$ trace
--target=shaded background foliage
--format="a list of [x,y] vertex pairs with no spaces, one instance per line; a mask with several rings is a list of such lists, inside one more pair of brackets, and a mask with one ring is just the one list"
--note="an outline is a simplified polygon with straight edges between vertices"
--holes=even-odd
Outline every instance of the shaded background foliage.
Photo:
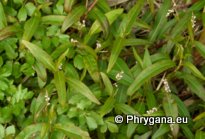
[[[0,138],[15,138],[19,139],[30,138],[97,138],[101,139],[110,138],[122,139],[129,138],[141,139],[150,138],[154,139],[175,138],[201,139],[205,138],[204,123],[205,118],[204,105],[205,98],[204,79],[205,70],[204,63],[205,52],[204,29],[205,22],[204,8],[205,0],[192,1],[186,0],[182,1],[172,0],[107,0],[100,0],[96,1],[88,0],[7,0],[1,0],[0,5]],[[126,124],[118,124],[114,123],[114,117],[119,114],[123,115],[130,114],[141,116],[172,116],[175,120],[176,116],[188,117],[188,124],[160,124],[148,125],[132,123]]]

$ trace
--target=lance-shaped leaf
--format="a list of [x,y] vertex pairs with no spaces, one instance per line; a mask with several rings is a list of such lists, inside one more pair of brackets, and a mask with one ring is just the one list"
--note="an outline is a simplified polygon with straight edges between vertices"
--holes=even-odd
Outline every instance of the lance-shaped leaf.
[[108,113],[113,109],[115,105],[114,105],[116,101],[114,97],[112,96],[111,96],[105,101],[104,105],[103,105],[100,107],[99,112],[102,117]]
[[0,29],[1,29],[7,26],[7,22],[6,17],[5,15],[3,6],[1,2],[0,3],[0,18],[1,16],[0,21]]
[[16,33],[21,31],[20,26],[18,25],[11,25],[13,26],[8,26],[1,30],[0,31],[0,41],[5,39],[11,36],[16,34]]
[[52,24],[61,25],[63,23],[66,17],[67,16],[59,15],[46,15],[48,16],[43,16],[42,19],[42,24],[49,24],[54,25]]
[[39,47],[34,44],[29,42],[25,40],[22,40],[22,43],[28,48],[31,53],[36,59],[38,61],[41,63],[47,68],[53,72],[55,72],[56,71],[53,60],[52,59],[46,52]]
[[[163,106],[166,116],[171,116],[173,118],[174,122],[178,115],[178,108],[176,103],[172,97],[171,94],[170,94],[166,92],[164,92],[165,96],[164,94],[163,102]],[[170,131],[172,131],[172,135],[176,138],[179,131],[179,126],[177,123],[172,125],[173,126],[173,130]]]
[[164,3],[160,8],[157,14],[156,19],[156,20],[153,31],[151,32],[150,33],[150,41],[155,41],[160,32],[162,28],[166,22],[166,14],[171,4],[171,1],[170,0],[166,0],[165,2],[164,0]]
[[196,41],[194,43],[199,53],[205,58],[205,45],[200,42]]
[[43,126],[45,126],[45,124],[43,123],[37,123],[39,124],[34,124],[26,127],[14,138],[19,139],[26,139],[31,137],[34,133],[39,132],[41,131]]
[[195,135],[195,139],[204,139],[205,137],[205,132],[203,131],[197,130]]
[[66,87],[65,80],[65,76],[63,71],[58,71],[54,73],[54,82],[57,90],[58,96],[58,100],[62,107],[63,105],[63,108],[66,104],[67,97],[66,94]]
[[56,124],[54,125],[54,129],[62,131],[62,132],[70,138],[77,139],[90,139],[88,132],[84,131],[80,128],[74,125],[74,124],[67,123],[65,124]]
[[111,82],[107,75],[104,73],[102,72],[100,73],[105,87],[105,89],[110,96],[114,95],[113,94],[113,87]]
[[81,94],[87,98],[91,101],[97,104],[100,104],[99,100],[95,97],[91,91],[85,84],[78,80],[73,78],[67,78],[68,84],[77,92]]
[[205,80],[205,78],[203,74],[197,69],[195,65],[194,65],[190,62],[185,62],[184,65],[186,67],[190,70],[193,74],[194,75],[199,78],[203,80]]
[[136,77],[134,81],[129,87],[127,91],[128,96],[129,95],[133,95],[135,91],[137,91],[146,81],[151,79],[153,77],[161,73],[166,70],[175,66],[175,63],[173,61],[169,60],[163,60],[161,61],[156,63],[146,68]]
[[76,2],[76,0],[65,0],[64,4],[64,8],[66,12],[70,12],[73,6]]
[[97,19],[98,23],[100,23],[102,29],[105,37],[107,37],[109,33],[109,22],[107,18],[104,14],[105,13],[103,13],[97,8],[95,6],[89,14],[91,16],[96,19]]
[[[123,10],[124,9],[117,9],[113,10],[105,14],[106,17],[110,25],[116,20],[118,16],[122,14]],[[89,32],[89,35],[92,35],[100,32],[101,31],[100,24],[98,20],[96,20],[92,25]]]
[[166,124],[161,124],[158,130],[155,130],[157,131],[153,134],[151,139],[157,139],[169,131],[169,126]]
[[191,90],[193,92],[200,98],[204,101],[205,101],[205,90],[202,84],[198,79],[193,76],[189,74],[177,72],[176,75],[178,78],[184,79],[185,82]]
[[131,8],[129,12],[125,17],[124,15],[123,21],[121,23],[119,27],[118,34],[122,37],[123,37],[129,34],[132,28],[132,27],[136,20],[138,15],[141,11],[141,7],[142,8],[144,4],[144,0],[138,0],[134,7]]
[[121,51],[123,47],[124,39],[120,37],[118,38],[114,41],[113,47],[111,53],[111,55],[109,61],[107,72],[109,72],[113,67]]
[[80,19],[80,17],[84,14],[85,10],[86,10],[84,6],[80,5],[82,6],[75,7],[67,16],[64,21],[62,26],[61,31],[64,32],[71,26]]
[[35,32],[36,32],[39,25],[41,19],[39,15],[37,15],[33,17],[27,21],[26,22],[24,26],[24,31],[22,39],[27,41],[31,41],[30,40],[33,36]]
[[88,54],[84,56],[83,55],[83,60],[84,64],[90,75],[95,82],[99,82],[100,78],[100,73],[99,75],[97,61],[94,56]]

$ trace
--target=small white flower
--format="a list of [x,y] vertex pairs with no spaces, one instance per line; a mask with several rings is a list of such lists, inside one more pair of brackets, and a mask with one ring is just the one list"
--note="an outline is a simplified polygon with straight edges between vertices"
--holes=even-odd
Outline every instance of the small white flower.
[[117,83],[116,83],[113,84],[117,89],[118,85]]
[[152,108],[153,112],[156,112],[158,109],[155,107]]
[[191,25],[192,23],[192,28],[195,28],[196,24],[196,17],[192,12]]
[[163,81],[164,87],[166,92],[170,93],[171,91],[171,90],[168,83],[167,79],[163,79]]
[[86,25],[86,21],[84,20],[82,20],[82,27],[85,27]]
[[46,91],[45,100],[47,102],[47,106],[51,105],[50,104],[49,100],[50,102],[50,97],[49,97],[47,92]]
[[170,9],[170,11],[169,9],[166,15],[166,17],[167,17],[171,16],[169,15],[175,12],[174,9]]
[[71,39],[71,43],[78,43],[78,41],[72,38]]
[[63,64],[61,63],[58,67],[59,70],[63,70],[62,69]]
[[102,47],[101,43],[99,42],[96,43],[96,48],[98,49]]
[[150,115],[151,114],[159,110],[155,107],[154,106],[151,110],[147,110],[146,113]]
[[122,71],[118,73],[117,73],[115,77],[117,80],[121,80],[121,79],[123,76],[124,72]]

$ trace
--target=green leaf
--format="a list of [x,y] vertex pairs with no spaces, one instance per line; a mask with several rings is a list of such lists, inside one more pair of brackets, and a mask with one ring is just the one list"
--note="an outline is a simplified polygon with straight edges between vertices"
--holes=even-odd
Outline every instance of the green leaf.
[[90,75],[95,82],[99,82],[100,80],[100,76],[98,68],[98,64],[97,61],[94,56],[88,54],[83,56],[83,60],[85,67],[88,71]]
[[150,41],[144,39],[130,38],[129,39],[125,39],[124,41],[124,45],[127,46],[136,46],[147,45],[151,44]]
[[57,90],[58,96],[58,100],[62,107],[63,105],[63,108],[66,104],[67,100],[66,89],[65,80],[65,76],[63,71],[58,71],[54,73],[54,82]]
[[102,72],[100,73],[104,84],[105,85],[105,89],[109,95],[110,96],[114,95],[113,94],[113,87],[111,82],[107,75],[104,73]]
[[[173,119],[174,120],[177,118],[178,114],[178,108],[176,103],[172,97],[172,95],[166,92],[164,92],[163,105],[164,110],[167,117],[171,116]],[[172,125],[173,126],[173,130],[171,130],[173,136],[176,138],[178,134],[179,130],[179,126],[177,123]]]
[[132,114],[137,116],[141,116],[140,115],[135,109],[130,106],[126,104],[119,103],[115,105],[117,106],[115,108],[119,110],[125,114],[128,115],[128,114]]
[[88,126],[90,130],[93,130],[97,128],[97,124],[94,118],[90,117],[86,117],[86,121]]
[[27,126],[16,136],[16,139],[29,139],[34,133],[39,132],[41,131],[42,127],[44,124],[45,123],[37,123],[39,124],[35,124]]
[[185,82],[191,90],[193,92],[200,98],[204,101],[205,101],[205,92],[204,94],[205,90],[202,84],[202,83],[193,76],[189,74],[181,73],[177,72],[176,75],[179,79],[180,78],[184,79]]
[[20,22],[23,21],[25,21],[27,17],[27,12],[25,6],[22,6],[19,11],[17,16]]
[[87,98],[91,101],[97,104],[101,104],[100,103],[96,97],[95,97],[91,91],[85,84],[80,81],[76,79],[71,78],[67,78],[68,84],[77,92],[78,92]]
[[84,14],[85,10],[86,10],[84,6],[80,5],[82,6],[75,7],[66,17],[62,25],[61,31],[64,32],[71,26],[78,21],[83,14]]
[[70,12],[71,11],[73,6],[76,2],[76,0],[65,0],[64,4],[64,8],[66,12]]
[[12,135],[10,134],[15,135],[16,130],[15,132],[15,127],[16,126],[12,125],[7,127],[5,133],[6,131],[6,136],[10,135]]
[[153,29],[150,33],[150,41],[152,42],[156,40],[162,28],[166,22],[166,14],[171,4],[171,1],[170,0],[166,0],[160,8],[157,14],[155,23]]
[[205,137],[205,132],[203,131],[197,130],[195,135],[195,139],[204,139]]
[[5,130],[2,124],[0,124],[0,138],[2,138],[3,139],[5,135]]
[[187,124],[181,124],[179,125],[182,130],[184,134],[187,138],[188,139],[194,139],[194,136],[192,132],[192,129],[189,128]]
[[41,63],[37,62],[36,62],[34,66],[35,71],[36,71],[38,76],[42,81],[46,82],[47,78],[47,75],[46,70]]
[[171,37],[173,38],[180,34],[182,34],[180,33],[184,31],[182,30],[185,30],[187,26],[187,22],[191,19],[191,12],[186,13],[185,15],[181,15],[182,17],[174,27],[171,32]]
[[108,66],[107,71],[108,72],[112,69],[121,51],[123,47],[124,39],[122,38],[117,38],[114,42],[113,47],[111,52],[111,56],[110,57]]
[[[124,9],[115,9],[105,14],[106,17],[110,25],[116,20],[118,16],[122,14],[123,10]],[[89,35],[91,36],[92,35],[100,32],[101,31],[100,24],[98,20],[96,20],[92,25],[89,31]]]
[[133,25],[135,22],[141,10],[141,9],[144,5],[144,0],[138,0],[136,4],[130,9],[127,15],[125,15],[125,16],[119,27],[118,33],[120,37],[124,37],[130,33]]
[[183,65],[186,67],[190,70],[191,70],[192,73],[197,77],[203,80],[205,80],[205,78],[203,74],[194,66],[196,65],[193,65],[193,64],[189,62],[185,62]]
[[191,12],[200,11],[203,7],[204,9],[205,3],[205,1],[195,1],[197,2],[193,4],[193,5],[187,10]]
[[136,77],[134,81],[129,87],[127,91],[128,96],[129,95],[133,95],[135,91],[137,91],[146,81],[151,79],[153,77],[166,70],[175,66],[175,63],[170,60],[162,60],[158,62],[153,64],[150,66],[146,68]]
[[185,116],[189,118],[191,118],[190,114],[188,110],[188,109],[183,102],[178,96],[174,95],[172,95],[173,98],[176,102],[178,107],[179,115],[181,116]]
[[35,58],[47,68],[53,72],[55,72],[56,71],[53,60],[52,59],[46,52],[39,47],[34,44],[29,42],[25,40],[22,40],[22,42],[29,50]]
[[46,15],[48,16],[43,16],[42,19],[42,24],[46,24],[57,25],[61,25],[64,21],[66,17],[67,16],[59,15]]
[[119,131],[119,129],[117,125],[113,123],[109,122],[105,122],[107,123],[107,126],[110,132],[113,133],[118,133]]
[[16,34],[16,33],[21,31],[20,26],[16,25],[10,25],[12,26],[8,26],[1,30],[0,31],[0,41],[5,39],[11,36]]
[[158,130],[153,134],[151,139],[156,139],[160,137],[166,133],[170,130],[168,125],[166,124],[161,124]]
[[84,131],[80,128],[72,124],[55,124],[54,127],[54,129],[60,130],[61,131],[65,134],[70,138],[81,139],[90,139],[88,132]]
[[1,2],[0,3],[0,18],[1,16],[0,21],[0,30],[7,26],[7,22],[6,17],[4,10],[4,8]]
[[107,37],[109,33],[109,25],[110,27],[109,22],[107,18],[104,14],[105,13],[103,13],[97,8],[95,6],[89,14],[91,16],[96,19],[97,19],[98,23],[100,23],[101,27],[102,31],[103,30],[105,38],[106,37]]
[[28,41],[30,41],[34,34],[36,32],[40,22],[41,18],[41,17],[37,15],[33,17],[26,21],[25,25],[24,26],[24,31],[22,39]]
[[102,117],[111,111],[114,107],[115,101],[116,101],[114,97],[112,96],[110,96],[104,103],[104,105],[100,107],[99,112]]
[[196,41],[194,41],[194,43],[198,51],[201,55],[202,56],[205,58],[205,45],[200,42]]

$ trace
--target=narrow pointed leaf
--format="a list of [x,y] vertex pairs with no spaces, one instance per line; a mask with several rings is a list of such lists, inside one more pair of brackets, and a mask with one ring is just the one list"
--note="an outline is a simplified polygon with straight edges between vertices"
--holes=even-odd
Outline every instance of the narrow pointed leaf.
[[128,96],[129,95],[133,95],[135,91],[137,91],[146,81],[159,74],[160,73],[161,73],[166,70],[175,66],[175,63],[170,60],[163,60],[161,61],[156,63],[150,66],[145,69],[136,77],[134,81],[129,87],[127,91]]
[[15,138],[18,139],[24,139],[22,138],[26,139],[32,137],[33,134],[37,132],[40,132],[42,128],[44,125],[45,124],[39,123],[37,124],[35,124],[28,126],[21,131]]
[[205,90],[202,84],[198,79],[193,76],[189,74],[181,73],[177,72],[179,73],[176,73],[176,76],[179,78],[184,79],[185,83],[186,83],[193,93],[194,93],[200,98],[204,101],[205,101]]
[[38,15],[33,17],[27,21],[26,22],[24,26],[24,31],[22,39],[28,41],[30,41],[34,34],[36,32],[39,25],[41,19],[40,16],[38,16]]
[[43,50],[39,47],[34,44],[29,42],[25,40],[22,40],[22,42],[26,47],[27,48],[28,48],[31,53],[37,60],[38,61],[44,65],[45,67],[54,72],[56,71],[55,66],[53,65],[55,65],[51,57]]
[[[106,16],[108,21],[110,25],[115,21],[120,14],[122,14],[123,10],[124,9],[117,9],[113,10],[105,14],[105,16]],[[89,34],[90,36],[94,34],[98,33],[102,30],[100,26],[100,24],[98,20],[96,20],[92,25],[90,29]]]
[[79,7],[75,7],[67,16],[64,21],[62,26],[61,31],[64,32],[71,26],[78,21],[83,14],[84,14],[85,10],[86,10],[84,6],[77,6]]
[[166,22],[166,14],[171,4],[171,1],[170,0],[166,0],[160,8],[157,14],[156,19],[156,20],[153,31],[150,33],[150,40],[151,42],[156,40],[158,35],[160,32],[162,28]]
[[128,13],[123,19],[123,20],[120,25],[119,28],[119,33],[118,31],[119,36],[123,37],[129,34],[132,28],[132,27],[136,20],[139,13],[140,13],[141,9],[142,8],[144,4],[144,0],[138,0],[136,4],[134,4],[136,5],[132,7]]
[[54,127],[54,129],[60,130],[61,131],[65,134],[70,138],[81,139],[91,139],[89,136],[88,132],[84,131],[80,128],[72,124],[62,124],[58,123],[60,124],[55,124]]
[[202,56],[205,58],[205,45],[200,42],[196,41],[194,43],[197,49],[201,55]]
[[109,61],[107,72],[109,72],[113,67],[121,51],[123,47],[124,39],[122,38],[117,38],[114,42],[113,47],[111,53],[111,55]]
[[66,104],[67,99],[66,92],[65,77],[64,73],[62,72],[64,71],[57,71],[56,73],[55,71],[54,78],[54,82],[57,90],[58,96],[58,100],[62,107],[63,105],[63,108]]
[[16,34],[16,33],[21,31],[20,27],[17,25],[10,25],[12,26],[8,26],[1,30],[0,31],[0,41],[5,39],[11,36]]
[[96,19],[97,19],[98,23],[100,23],[101,27],[101,28],[103,31],[105,37],[107,37],[109,33],[109,25],[110,27],[109,22],[107,18],[104,14],[105,13],[103,13],[97,8],[95,6],[89,14],[91,16]]
[[204,139],[205,137],[205,132],[203,131],[197,130],[195,135],[195,139]]
[[197,77],[203,80],[205,80],[205,78],[203,74],[191,63],[190,62],[186,62],[185,61],[184,66],[191,70],[192,73]]
[[107,75],[105,73],[101,72],[100,74],[101,74],[102,79],[105,86],[105,89],[111,97],[113,94],[113,87],[111,82]]
[[2,29],[7,26],[7,22],[6,17],[4,10],[4,8],[1,2],[0,3],[0,29]]
[[99,100],[95,97],[91,91],[85,84],[80,81],[76,79],[71,78],[67,78],[68,84],[77,92],[78,92],[87,98],[91,101],[97,104],[100,104]]

